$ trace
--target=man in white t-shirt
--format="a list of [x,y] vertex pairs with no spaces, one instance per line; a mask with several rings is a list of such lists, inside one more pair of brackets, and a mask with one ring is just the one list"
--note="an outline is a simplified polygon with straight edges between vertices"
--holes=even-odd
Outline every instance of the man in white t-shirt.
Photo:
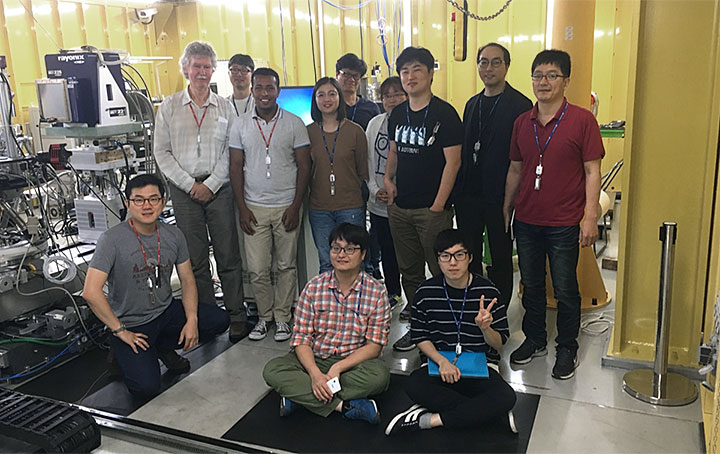
[[234,54],[228,62],[228,71],[230,80],[233,87],[233,93],[227,98],[233,106],[236,116],[240,116],[249,112],[253,112],[255,105],[251,92],[251,77],[255,67],[253,60],[249,55],[241,54]]
[[[252,75],[252,95],[256,104],[252,112],[241,116],[233,126],[230,135],[230,177],[240,214],[240,225],[243,232],[250,280],[258,308],[259,321],[248,337],[252,340],[260,340],[266,337],[271,322],[276,321],[275,341],[284,341],[290,338],[292,332],[289,325],[292,305],[297,292],[296,259],[302,201],[310,179],[311,163],[307,130],[300,118],[278,106],[276,101],[280,91],[278,74],[270,68],[258,68]],[[277,268],[277,278],[274,289],[271,280],[271,267],[274,256]]]

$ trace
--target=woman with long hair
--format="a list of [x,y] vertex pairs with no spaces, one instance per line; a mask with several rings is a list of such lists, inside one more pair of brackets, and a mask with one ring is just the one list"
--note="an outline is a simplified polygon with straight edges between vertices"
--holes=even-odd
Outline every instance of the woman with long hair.
[[340,86],[334,78],[322,77],[314,86],[311,104],[311,115],[314,122],[307,127],[311,145],[311,155],[313,162],[310,190],[310,203],[309,218],[315,244],[318,250],[321,273],[331,270],[330,255],[329,234],[336,225],[346,222],[365,228],[365,215],[361,190],[362,181],[368,179],[367,151],[367,141],[363,128],[346,118],[345,105]]

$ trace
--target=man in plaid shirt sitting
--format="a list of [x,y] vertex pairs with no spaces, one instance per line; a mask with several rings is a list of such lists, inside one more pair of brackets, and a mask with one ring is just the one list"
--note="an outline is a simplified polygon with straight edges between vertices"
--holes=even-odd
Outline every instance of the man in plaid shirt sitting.
[[293,349],[289,354],[273,359],[265,366],[263,374],[265,381],[281,395],[280,416],[287,416],[301,406],[314,413],[326,417],[334,411],[340,412],[345,418],[363,420],[373,424],[379,423],[380,418],[376,403],[366,397],[383,392],[388,388],[390,377],[388,369],[379,357],[383,347],[387,342],[391,314],[385,287],[361,269],[369,244],[369,236],[363,228],[343,222],[334,228],[329,237],[332,270],[319,275],[309,281],[299,298],[295,313],[295,324],[290,344]]

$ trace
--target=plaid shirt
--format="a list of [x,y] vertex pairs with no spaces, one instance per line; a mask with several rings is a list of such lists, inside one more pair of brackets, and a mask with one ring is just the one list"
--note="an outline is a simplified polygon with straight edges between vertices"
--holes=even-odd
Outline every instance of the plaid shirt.
[[[236,116],[234,109],[228,100],[211,92],[202,107],[193,104],[187,88],[166,98],[159,107],[154,132],[154,155],[159,168],[169,181],[186,192],[190,191],[196,178],[205,178],[204,183],[214,194],[225,184],[229,182],[229,153],[228,149],[229,133]],[[201,122],[200,134],[201,142],[199,155],[197,142],[198,130],[197,122]],[[191,103],[195,113],[194,117],[190,107]],[[205,117],[201,123],[206,108]]]
[[331,270],[315,277],[307,284],[299,298],[295,313],[295,322],[292,339],[290,343],[291,347],[303,344],[311,346],[315,355],[324,358],[331,356],[345,357],[364,345],[369,341],[383,346],[387,344],[391,314],[385,287],[366,273],[361,271],[346,296],[340,292],[334,272]]

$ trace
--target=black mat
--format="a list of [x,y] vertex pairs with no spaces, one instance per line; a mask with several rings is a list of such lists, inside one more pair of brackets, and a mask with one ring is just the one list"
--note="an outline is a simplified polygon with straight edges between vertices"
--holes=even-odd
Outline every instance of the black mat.
[[284,419],[279,417],[279,396],[274,392],[270,392],[246,415],[224,434],[222,438],[295,452],[344,453],[372,452],[376,453],[407,452],[415,453],[498,452],[526,452],[539,400],[537,395],[519,393],[514,412],[519,434],[513,434],[501,423],[487,425],[479,428],[454,431],[441,428],[416,432],[390,437],[384,435],[384,430],[391,419],[398,413],[407,409],[412,403],[403,391],[406,376],[393,375],[389,390],[375,398],[381,413],[381,425],[373,426],[361,421],[347,421],[336,412],[327,418],[322,418],[302,409]]
[[[150,400],[134,398],[119,377],[111,377],[108,372],[107,350],[95,348],[47,372],[16,388],[20,392],[70,403],[77,403],[84,406],[124,416],[129,415]],[[162,379],[161,392],[166,390],[232,346],[228,339],[226,333],[198,346],[192,350],[180,353],[191,361],[191,369],[189,373],[179,375],[164,373],[167,369],[161,364]]]

